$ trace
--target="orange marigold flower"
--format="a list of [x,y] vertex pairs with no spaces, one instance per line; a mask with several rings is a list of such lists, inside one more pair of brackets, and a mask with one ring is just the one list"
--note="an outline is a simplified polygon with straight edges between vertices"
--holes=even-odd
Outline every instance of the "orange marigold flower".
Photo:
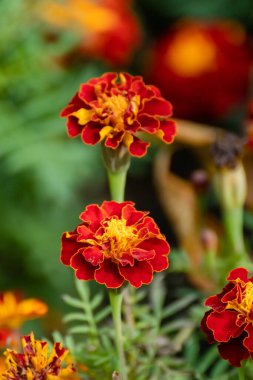
[[81,134],[82,141],[86,144],[94,145],[104,140],[105,147],[116,149],[121,144],[125,145],[128,149],[131,155],[141,157],[145,155],[150,144],[137,137],[137,132],[143,132],[154,135],[161,139],[166,143],[172,143],[175,133],[175,123],[168,118],[172,115],[172,105],[161,96],[159,89],[151,85],[145,85],[140,76],[132,76],[126,73],[106,73],[100,77],[91,79],[85,84],[81,84],[79,91],[73,98],[65,109],[62,111],[61,116],[68,118],[67,126],[69,136],[74,137]]
[[31,299],[22,299],[18,293],[11,292],[7,291],[7,292],[0,293],[0,328],[16,329],[20,327],[24,321],[32,319],[43,316],[47,313],[48,309],[47,305],[43,302],[37,299],[29,298]]
[[72,267],[76,272],[76,278],[83,280],[91,280],[95,279],[98,283],[103,284],[108,288],[120,288],[126,280],[133,286],[137,288],[144,284],[149,284],[153,278],[153,272],[159,272],[168,268],[168,263],[169,245],[152,218],[147,216],[148,212],[137,211],[132,202],[125,202],[119,203],[112,201],[106,201],[100,206],[93,204],[88,206],[80,216],[82,222],[73,232],[65,232],[62,237],[61,258],[62,263]]
[[218,348],[222,358],[229,361],[232,366],[240,367],[242,361],[253,357],[253,277],[248,278],[248,271],[243,268],[237,268],[231,271],[227,279],[228,283],[219,294],[209,297],[204,304],[212,309],[207,311],[202,321],[201,325],[202,329],[207,336],[209,343],[218,342]]
[[41,380],[72,379],[72,375],[75,371],[72,360],[69,356],[69,351],[62,347],[61,343],[55,343],[51,353],[49,355],[48,344],[46,341],[35,340],[33,333],[22,338],[23,353],[18,353],[14,350],[7,349],[4,354],[6,357],[6,369],[2,376],[3,379],[12,380]]

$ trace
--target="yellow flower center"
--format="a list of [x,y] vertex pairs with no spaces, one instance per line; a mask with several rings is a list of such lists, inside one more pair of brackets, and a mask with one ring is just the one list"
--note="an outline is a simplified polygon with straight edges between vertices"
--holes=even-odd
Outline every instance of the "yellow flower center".
[[135,226],[126,226],[126,219],[120,219],[112,218],[111,220],[104,222],[104,230],[102,235],[97,237],[97,241],[92,240],[88,241],[92,244],[99,245],[102,249],[105,257],[112,258],[116,259],[122,257],[123,253],[127,252],[131,248],[135,247],[141,240],[138,236],[136,231]]
[[176,37],[174,41],[167,51],[165,59],[167,63],[167,65],[173,69],[175,73],[183,77],[188,77],[197,76],[205,72],[215,70],[216,62],[216,48],[214,44],[208,37],[203,35],[197,31],[188,31],[179,33]]
[[240,314],[249,318],[250,319],[252,319],[251,314],[253,311],[253,283],[251,282],[247,282],[243,288],[244,289],[238,288],[237,298],[233,300],[228,302],[226,309],[234,310],[238,312]]

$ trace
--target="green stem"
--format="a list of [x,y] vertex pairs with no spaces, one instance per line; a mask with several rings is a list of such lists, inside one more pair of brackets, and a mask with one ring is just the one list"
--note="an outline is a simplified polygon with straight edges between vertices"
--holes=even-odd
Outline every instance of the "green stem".
[[127,174],[127,170],[124,170],[113,172],[107,169],[109,184],[111,199],[116,201],[119,202],[123,202],[124,200],[125,187]]
[[225,209],[223,211],[223,216],[224,226],[229,246],[235,254],[245,254],[246,252],[244,243],[243,232],[243,210],[242,206],[237,208]]
[[122,325],[121,313],[123,294],[122,289],[117,290],[117,289],[113,290],[109,290],[109,296],[111,305],[115,331],[115,341],[118,353],[118,366],[117,370],[118,370],[121,377],[119,378],[122,380],[126,380],[128,379],[125,358],[123,342]]
[[243,361],[241,367],[238,368],[238,376],[239,380],[244,380],[246,379],[245,375],[245,371],[246,363],[248,363],[244,361],[244,363]]

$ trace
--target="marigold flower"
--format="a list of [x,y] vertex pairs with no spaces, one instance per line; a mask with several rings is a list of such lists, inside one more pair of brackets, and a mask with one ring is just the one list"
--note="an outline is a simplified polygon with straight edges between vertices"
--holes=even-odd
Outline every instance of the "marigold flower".
[[175,117],[198,120],[215,120],[223,117],[234,111],[235,106],[245,103],[248,93],[250,68],[252,60],[252,51],[245,29],[238,22],[226,21],[205,22],[201,21],[186,20],[179,22],[158,38],[155,43],[150,60],[145,60],[149,66],[149,80],[160,88],[164,95],[170,99],[173,104]]
[[43,316],[47,313],[48,309],[47,305],[43,302],[37,299],[29,298],[31,299],[22,299],[18,293],[11,292],[7,291],[7,292],[0,293],[0,328],[2,327],[12,329],[16,329],[20,327],[24,321],[32,319]]
[[100,77],[91,79],[85,84],[81,84],[79,92],[75,95],[66,108],[62,111],[61,116],[68,117],[67,127],[69,136],[74,137],[81,134],[82,141],[86,144],[94,145],[105,140],[105,146],[109,148],[115,149],[121,144],[127,147],[131,155],[141,157],[145,155],[150,144],[137,137],[137,132],[143,132],[154,135],[168,143],[172,143],[175,133],[175,123],[168,118],[172,115],[172,105],[161,96],[159,89],[151,85],[145,85],[140,76],[132,76],[126,73],[106,73]]
[[232,366],[240,367],[242,361],[253,357],[253,277],[248,278],[248,271],[243,268],[237,268],[231,271],[227,279],[228,283],[219,294],[209,297],[204,304],[212,309],[206,312],[201,324],[202,329],[207,336],[209,343],[218,342],[218,348],[222,358],[229,361]]
[[148,212],[137,211],[134,207],[134,203],[130,202],[125,202],[119,203],[112,201],[106,201],[100,206],[93,204],[88,206],[80,216],[82,222],[73,232],[65,232],[62,237],[61,258],[62,263],[72,267],[76,272],[76,278],[83,280],[91,280],[95,279],[98,283],[103,284],[108,288],[120,288],[126,280],[133,286],[137,288],[144,284],[149,284],[152,280],[153,276],[153,272],[159,272],[168,268],[168,260],[169,246],[159,229],[151,217],[147,216]]
[[23,353],[18,353],[14,350],[7,349],[4,354],[6,357],[6,369],[2,376],[3,379],[12,380],[41,380],[72,379],[72,375],[75,371],[71,358],[69,356],[69,351],[62,347],[61,343],[55,343],[50,355],[49,356],[48,343],[45,341],[35,340],[33,333],[22,338]]

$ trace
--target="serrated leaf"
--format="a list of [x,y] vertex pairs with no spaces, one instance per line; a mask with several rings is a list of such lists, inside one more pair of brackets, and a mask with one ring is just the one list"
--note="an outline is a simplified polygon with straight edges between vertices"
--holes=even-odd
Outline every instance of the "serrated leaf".
[[66,323],[74,321],[82,321],[86,322],[90,320],[89,319],[84,313],[70,313],[66,315],[63,318],[63,322]]
[[95,321],[97,324],[106,318],[111,312],[111,307],[109,306],[105,307],[104,306],[104,310],[103,308],[99,313],[96,313],[95,320]]
[[84,306],[82,301],[71,296],[66,294],[67,295],[63,295],[62,298],[66,304],[70,305],[71,306],[76,308],[83,309]]
[[101,303],[104,297],[102,293],[97,293],[94,297],[90,302],[91,307],[93,310],[97,308]]
[[68,331],[69,334],[86,334],[91,333],[91,331],[90,326],[73,326],[75,327],[71,327]]

